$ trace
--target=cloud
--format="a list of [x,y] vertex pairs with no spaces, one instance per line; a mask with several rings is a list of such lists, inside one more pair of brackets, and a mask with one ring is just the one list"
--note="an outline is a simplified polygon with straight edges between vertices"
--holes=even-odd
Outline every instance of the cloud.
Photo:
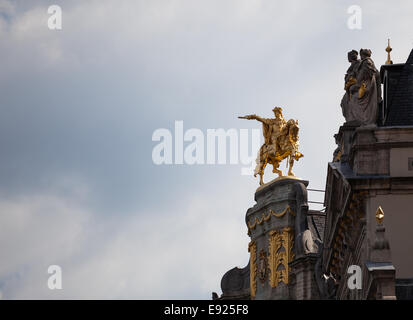
[[[139,213],[135,215],[103,216],[82,205],[83,201],[74,197],[66,198],[51,194],[33,195],[0,201],[1,222],[0,231],[0,240],[2,244],[2,263],[0,267],[0,287],[5,299],[70,299],[74,298],[89,299],[121,298],[125,299],[178,298],[209,299],[212,291],[219,291],[220,277],[238,261],[242,266],[248,262],[246,229],[242,215],[233,215],[232,204],[235,194],[229,193],[227,198],[217,201],[217,195],[209,196],[194,193],[184,208],[171,207],[169,216],[159,212],[151,212],[148,216]],[[61,265],[63,276],[63,290],[50,290],[46,287],[48,276],[47,267],[53,264]]]
[[[0,122],[0,238],[1,242],[0,289],[5,298],[209,298],[210,291],[219,291],[219,281],[224,272],[238,264],[242,268],[248,261],[244,216],[246,209],[252,205],[256,182],[252,177],[241,177],[239,166],[157,166],[152,163],[152,132],[159,128],[172,128],[175,120],[184,120],[184,128],[258,128],[260,124],[237,120],[235,116],[252,113],[269,116],[273,105],[282,105],[286,117],[300,120],[301,151],[306,155],[294,168],[296,175],[310,180],[310,187],[323,188],[327,165],[335,148],[333,135],[343,121],[339,105],[343,89],[343,75],[348,66],[345,53],[352,48],[371,47],[377,66],[385,59],[386,38],[391,35],[394,62],[404,62],[411,48],[410,22],[411,2],[389,7],[386,2],[361,2],[364,22],[362,31],[347,30],[347,9],[351,1],[336,3],[291,1],[287,2],[238,0],[186,1],[54,1],[63,9],[63,30],[51,31],[47,27],[49,1],[4,1],[0,3],[0,48],[2,63],[0,78],[1,113]],[[63,271],[63,292],[51,291],[46,288],[47,268],[51,264],[61,264]]]
[[[61,262],[81,249],[84,243],[85,231],[91,218],[91,214],[71,201],[52,195],[41,194],[37,195],[20,196],[13,199],[1,199],[0,206],[1,223],[0,228],[0,241],[2,245],[2,261],[0,268],[1,289],[5,298],[12,297],[19,292],[21,288],[30,287],[32,283],[36,283],[45,278],[48,265]],[[33,272],[38,272],[40,268],[44,268],[40,274],[40,278],[33,281],[30,277]],[[45,287],[45,283],[39,289]]]

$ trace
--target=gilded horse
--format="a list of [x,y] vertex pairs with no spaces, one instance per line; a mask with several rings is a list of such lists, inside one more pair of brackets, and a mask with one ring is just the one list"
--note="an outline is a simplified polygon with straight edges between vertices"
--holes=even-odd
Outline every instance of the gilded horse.
[[275,117],[274,119],[270,119],[262,118],[256,115],[250,115],[238,118],[252,120],[257,120],[263,123],[263,133],[265,140],[265,142],[259,150],[257,160],[256,159],[257,165],[254,172],[254,176],[260,175],[260,185],[264,185],[263,178],[265,168],[268,163],[273,165],[273,173],[278,173],[279,177],[283,177],[283,172],[279,168],[280,162],[287,158],[288,176],[294,176],[292,169],[294,162],[299,160],[304,155],[298,151],[298,147],[299,143],[298,138],[298,134],[299,130],[298,121],[292,119],[286,122],[283,117],[281,108],[275,107],[273,110]]
[[261,147],[257,159],[257,166],[254,173],[255,177],[258,173],[260,176],[260,185],[264,184],[263,181],[263,176],[266,165],[271,163],[273,166],[273,173],[278,173],[279,177],[283,176],[283,172],[279,168],[280,162],[287,158],[288,176],[294,176],[292,169],[295,161],[297,161],[304,156],[302,153],[298,152],[298,134],[299,130],[298,121],[290,119],[282,130],[282,133],[278,139],[277,144],[268,146],[265,144]]

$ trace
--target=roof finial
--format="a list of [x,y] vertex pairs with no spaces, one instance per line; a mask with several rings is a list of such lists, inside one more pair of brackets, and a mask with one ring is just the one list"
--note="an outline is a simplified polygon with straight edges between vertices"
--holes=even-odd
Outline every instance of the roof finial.
[[390,53],[392,50],[391,46],[390,45],[390,39],[388,39],[388,45],[385,50],[387,53],[387,59],[385,63],[387,65],[393,64],[393,61],[391,60]]
[[383,222],[384,217],[384,213],[382,208],[383,207],[379,206],[376,212],[376,216],[377,224],[381,225]]

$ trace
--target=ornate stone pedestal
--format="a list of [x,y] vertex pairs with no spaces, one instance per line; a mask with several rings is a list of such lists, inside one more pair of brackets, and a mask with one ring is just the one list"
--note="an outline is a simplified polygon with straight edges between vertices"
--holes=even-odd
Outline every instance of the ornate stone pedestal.
[[[251,299],[271,300],[276,299],[302,299],[311,298],[306,294],[298,292],[295,287],[298,282],[292,279],[299,279],[305,276],[310,270],[314,270],[315,259],[303,260],[307,255],[317,253],[317,247],[314,243],[312,235],[307,223],[307,217],[308,209],[306,188],[308,181],[286,177],[286,178],[277,179],[257,189],[255,195],[256,205],[247,211],[246,220],[251,241],[249,245],[250,259],[250,293]],[[294,273],[291,272],[294,265]]]

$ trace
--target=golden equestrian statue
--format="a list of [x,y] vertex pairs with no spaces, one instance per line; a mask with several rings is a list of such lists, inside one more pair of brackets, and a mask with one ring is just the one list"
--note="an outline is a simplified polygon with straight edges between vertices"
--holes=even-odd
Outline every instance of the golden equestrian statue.
[[263,133],[265,141],[261,147],[256,161],[257,165],[254,172],[254,176],[260,175],[260,185],[264,185],[263,176],[266,165],[269,163],[273,165],[273,172],[278,174],[280,178],[284,175],[279,168],[280,162],[287,158],[287,166],[289,166],[288,176],[294,176],[292,169],[294,162],[299,160],[304,155],[298,151],[299,142],[298,141],[298,131],[299,133],[298,121],[291,119],[287,121],[283,118],[281,107],[275,107],[272,111],[274,112],[275,118],[272,119],[262,118],[256,115],[249,115],[237,118],[244,119],[262,121],[263,127]]

